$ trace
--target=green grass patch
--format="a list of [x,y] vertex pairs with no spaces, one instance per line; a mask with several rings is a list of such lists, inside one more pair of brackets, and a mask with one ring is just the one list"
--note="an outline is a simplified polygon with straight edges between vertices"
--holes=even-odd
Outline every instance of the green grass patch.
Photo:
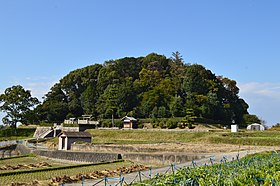
[[209,139],[209,142],[217,144],[218,143],[232,144],[247,145],[266,146],[276,146],[280,145],[280,132],[270,131],[266,131],[262,132],[253,132],[233,133],[223,133],[219,135],[213,136],[212,135]]
[[237,133],[225,132],[196,132],[176,131],[171,130],[167,131],[157,130],[96,130],[92,129],[87,131],[93,135],[93,143],[100,144],[137,144],[160,143],[172,143],[176,142],[187,143],[202,143],[225,144],[253,145],[266,146],[275,146],[280,145],[280,131],[274,131],[252,132],[241,132]]
[[13,163],[14,161],[14,159],[24,158],[29,157],[34,157],[37,155],[31,154],[26,154],[24,155],[14,156],[10,157],[0,158],[0,161],[4,162],[2,161],[12,160]]
[[99,144],[97,143],[102,143],[125,144],[134,144],[138,143],[142,144],[153,143],[164,143],[185,142],[183,143],[191,142],[202,141],[209,136],[213,135],[212,133],[204,132],[197,133],[195,132],[173,131],[148,130],[94,130],[90,129],[92,130],[86,130],[89,132],[93,135],[93,142]]

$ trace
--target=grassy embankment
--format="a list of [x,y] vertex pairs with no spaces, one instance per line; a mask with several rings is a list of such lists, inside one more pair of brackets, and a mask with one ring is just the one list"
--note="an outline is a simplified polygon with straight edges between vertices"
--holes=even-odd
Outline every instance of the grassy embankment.
[[275,146],[280,145],[280,131],[275,131],[251,132],[245,131],[247,132],[231,133],[230,131],[212,132],[190,132],[174,130],[165,131],[159,130],[96,130],[92,129],[87,131],[93,135],[93,143],[99,144],[103,143],[114,144],[138,144],[161,143],[202,143],[225,144],[250,145],[267,146]]

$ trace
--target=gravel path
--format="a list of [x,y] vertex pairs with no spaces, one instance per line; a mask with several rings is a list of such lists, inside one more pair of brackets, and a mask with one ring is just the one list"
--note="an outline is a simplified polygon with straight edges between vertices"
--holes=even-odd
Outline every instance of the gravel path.
[[[229,161],[230,161],[237,158],[238,154],[238,152],[230,152],[226,153],[214,153],[206,158],[201,159],[195,161],[196,165],[199,166],[210,163],[210,156],[213,160],[214,159],[215,164],[221,162],[219,161],[225,158]],[[66,186],[103,186],[105,185],[105,181],[100,179],[101,180],[92,180],[88,179],[90,180],[84,180],[84,181],[83,185],[82,182],[78,183],[64,184]],[[141,181],[140,180],[139,172],[135,172],[129,174],[123,175],[124,179],[124,183],[129,183]],[[164,167],[152,169],[151,174],[152,178],[153,177],[157,174],[161,173],[165,173],[168,171],[172,171],[170,166],[166,166]],[[241,151],[239,153],[239,158],[241,158],[249,154],[253,154],[259,152],[266,151],[266,149],[261,150]],[[113,178],[109,178],[107,184],[106,183],[107,186],[111,185],[114,186],[120,182],[120,178],[119,177],[115,177]],[[141,178],[142,180],[147,179],[149,179],[150,170],[145,170],[147,171],[141,171]],[[173,165],[176,167],[188,167],[193,166],[193,162],[189,162],[181,164],[177,165]],[[125,185],[127,184],[122,184]]]

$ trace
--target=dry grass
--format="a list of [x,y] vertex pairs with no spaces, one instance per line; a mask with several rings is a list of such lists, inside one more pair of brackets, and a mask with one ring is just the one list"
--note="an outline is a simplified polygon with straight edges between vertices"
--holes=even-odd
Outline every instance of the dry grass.
[[[122,167],[126,167],[134,165],[133,163],[129,162],[117,162],[115,163],[107,164],[95,165],[83,167],[78,167],[69,169],[51,170],[46,171],[34,172],[19,174],[15,174],[4,176],[0,176],[0,185],[11,185],[11,183],[29,183],[31,184],[28,185],[35,185],[31,183],[29,182],[31,182],[35,180],[39,180],[41,186],[49,186],[52,179],[55,179],[59,177],[63,177],[66,175],[70,177],[71,176],[75,177],[78,175],[86,175],[86,174],[98,171],[101,172],[105,170],[110,171],[112,171],[118,169]],[[58,183],[57,183],[53,185],[58,185]]]

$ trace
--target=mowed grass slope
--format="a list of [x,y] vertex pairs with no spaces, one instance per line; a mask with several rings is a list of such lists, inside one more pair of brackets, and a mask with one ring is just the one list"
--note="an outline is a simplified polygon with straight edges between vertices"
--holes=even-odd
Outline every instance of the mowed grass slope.
[[98,130],[93,129],[89,130],[86,130],[91,133],[93,137],[93,143],[102,143],[125,144],[136,144],[159,143],[166,143],[183,142],[185,143],[198,141],[202,141],[207,138],[213,135],[213,133],[203,132],[198,133],[192,132],[176,131],[146,130]]
[[265,131],[261,132],[259,131],[251,132],[245,131],[247,132],[231,133],[230,131],[212,132],[190,132],[174,130],[117,130],[98,130],[92,129],[86,131],[90,132],[93,136],[93,143],[100,144],[108,143],[109,144],[138,144],[161,143],[212,143],[216,144],[220,143],[229,144],[251,145],[268,146],[275,146],[280,145],[280,131]]

